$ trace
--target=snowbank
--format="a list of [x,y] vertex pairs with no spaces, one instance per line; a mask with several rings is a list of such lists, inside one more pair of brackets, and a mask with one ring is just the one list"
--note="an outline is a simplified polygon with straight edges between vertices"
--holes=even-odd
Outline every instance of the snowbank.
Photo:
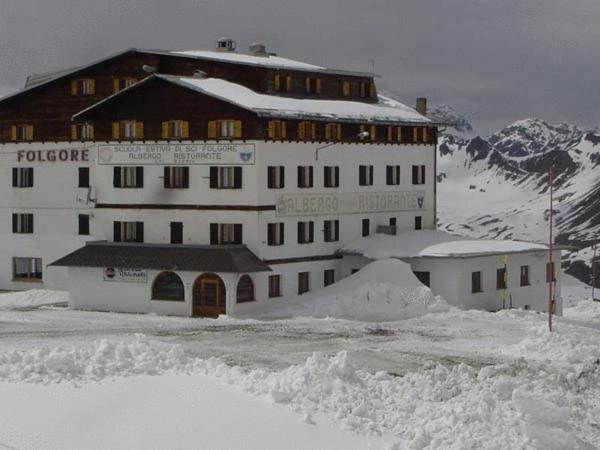
[[[599,409],[596,399],[600,392],[600,376],[597,364],[568,369],[558,369],[553,366],[519,360],[513,363],[486,367],[480,370],[460,364],[450,368],[438,364],[396,378],[383,372],[373,374],[356,369],[349,354],[344,351],[332,356],[314,354],[302,364],[275,371],[263,369],[248,370],[229,366],[217,359],[202,360],[186,357],[178,346],[157,343],[139,336],[134,342],[98,342],[92,347],[73,347],[60,350],[28,351],[0,360],[0,380],[54,381],[119,375],[148,374],[184,372],[194,376],[177,379],[182,392],[193,392],[198,377],[206,377],[204,383],[215,383],[217,391],[225,383],[298,413],[305,423],[318,425],[323,419],[332,420],[360,435],[386,437],[390,449],[453,448],[526,448],[561,449],[592,448],[591,443],[600,441],[600,432],[595,425]],[[175,430],[206,410],[200,402],[196,414],[175,409],[168,414]],[[143,395],[137,401],[142,409],[152,396]],[[85,383],[80,389],[88,389]]]
[[31,309],[46,305],[51,305],[64,303],[68,303],[68,293],[63,291],[39,290],[38,289],[25,291],[15,292],[0,294],[0,310],[16,310]]
[[379,260],[366,266],[358,272],[330,286],[285,300],[273,299],[252,304],[241,304],[236,306],[235,317],[249,317],[261,319],[270,319],[294,317],[337,318],[356,320],[370,320],[375,321],[400,320],[417,317],[432,312],[447,310],[447,304],[440,298],[435,299],[429,288],[425,287],[413,274],[409,265],[399,260]]

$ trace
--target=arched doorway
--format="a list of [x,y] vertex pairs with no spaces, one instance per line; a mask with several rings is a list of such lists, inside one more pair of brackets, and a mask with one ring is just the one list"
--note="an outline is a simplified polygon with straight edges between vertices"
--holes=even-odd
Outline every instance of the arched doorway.
[[254,285],[252,280],[249,275],[243,275],[238,282],[237,286],[236,299],[236,303],[240,303],[251,302],[255,301],[254,290]]
[[218,275],[211,273],[200,275],[196,280],[193,286],[192,299],[192,316],[217,317],[221,314],[226,314],[226,291],[225,286],[221,278]]

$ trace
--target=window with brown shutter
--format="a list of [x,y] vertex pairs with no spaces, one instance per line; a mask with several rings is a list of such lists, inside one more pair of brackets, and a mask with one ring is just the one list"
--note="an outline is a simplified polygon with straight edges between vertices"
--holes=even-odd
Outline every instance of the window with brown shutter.
[[181,120],[170,120],[161,123],[161,137],[164,139],[187,139],[189,136],[189,122]]
[[163,179],[164,183],[164,188],[169,189],[185,189],[189,188],[189,167],[185,166],[180,167],[164,167],[164,175]]
[[312,122],[304,121],[303,122],[299,122],[298,127],[298,140],[316,140],[316,124]]
[[341,140],[341,124],[332,123],[328,123],[326,124],[325,125],[325,136],[326,140],[331,141],[337,141]]
[[285,139],[286,135],[286,122],[281,120],[272,120],[268,122],[268,138],[274,140],[278,140]]
[[306,292],[310,291],[310,272],[300,272],[298,275],[298,294],[301,295]]
[[71,136],[72,140],[94,140],[94,128],[92,124],[86,123],[82,123],[80,124],[75,124],[71,125]]
[[144,243],[144,222],[122,221],[114,221],[113,224],[113,242],[131,242]]
[[113,81],[113,93],[117,93],[124,89],[125,89],[133,85],[138,81],[136,80],[138,79],[129,77],[130,78],[114,78]]
[[242,189],[242,167],[222,166],[212,166],[210,169],[210,189]]
[[339,220],[325,220],[324,223],[324,242],[337,242],[339,239]]
[[426,181],[426,166],[424,165],[413,165],[412,168],[412,184],[415,185],[424,185]]
[[243,243],[242,224],[236,224],[230,223],[220,224],[214,223],[210,225],[211,245],[226,245],[231,244],[238,245]]
[[483,292],[482,287],[481,272],[479,271],[474,271],[476,272],[472,272],[472,293],[479,293]]
[[208,121],[208,139],[242,139],[242,120],[232,120],[228,119],[224,120]]
[[321,79],[317,78],[307,77],[305,79],[305,90],[307,94],[319,94],[321,91],[321,86],[322,84]]
[[371,186],[374,182],[373,178],[374,172],[374,167],[371,165],[359,165],[359,186]]
[[34,129],[33,125],[27,124],[18,124],[20,125],[15,125],[11,127],[11,141],[33,141],[33,135]]
[[12,229],[13,233],[22,234],[29,234],[33,233],[34,227],[34,218],[33,214],[29,213],[12,213]]
[[95,95],[95,80],[91,79],[79,79],[71,81],[71,95]]
[[24,188],[33,187],[34,183],[34,168],[26,168],[20,167],[18,168],[12,168],[12,186],[15,187]]

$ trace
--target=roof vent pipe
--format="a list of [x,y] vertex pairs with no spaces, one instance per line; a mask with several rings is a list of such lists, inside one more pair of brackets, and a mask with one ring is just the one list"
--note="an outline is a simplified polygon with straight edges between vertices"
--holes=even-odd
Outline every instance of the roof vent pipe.
[[249,45],[249,51],[252,55],[257,56],[268,56],[266,49],[266,45],[260,42],[256,42]]
[[426,115],[427,113],[427,98],[421,97],[420,97],[416,99],[416,109],[418,113],[422,115]]

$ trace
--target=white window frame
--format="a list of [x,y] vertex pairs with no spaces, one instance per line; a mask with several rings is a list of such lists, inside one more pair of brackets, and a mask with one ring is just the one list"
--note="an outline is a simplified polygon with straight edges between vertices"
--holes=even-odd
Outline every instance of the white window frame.
[[120,130],[122,139],[133,139],[137,138],[136,134],[136,121],[134,120],[124,120],[120,122]]
[[235,167],[231,166],[222,166],[218,168],[218,188],[223,189],[234,189],[235,185]]

